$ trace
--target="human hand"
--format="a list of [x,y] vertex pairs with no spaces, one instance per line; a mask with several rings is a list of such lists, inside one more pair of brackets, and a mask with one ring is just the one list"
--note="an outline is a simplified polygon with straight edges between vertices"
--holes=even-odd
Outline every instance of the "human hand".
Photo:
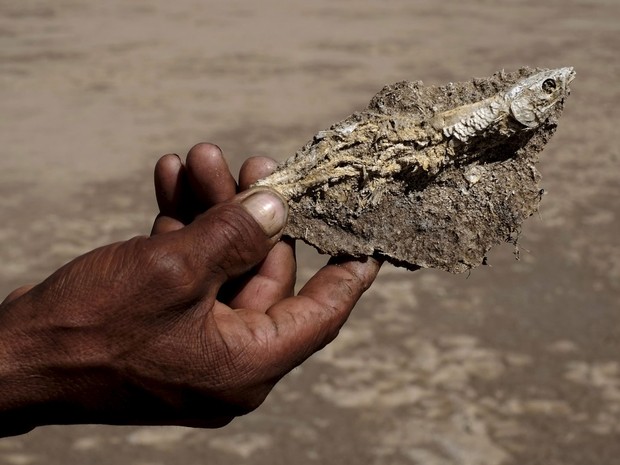
[[[257,180],[270,174],[277,167],[277,162],[267,157],[254,157],[247,159],[241,168],[238,186],[232,175],[220,149],[213,144],[203,143],[193,147],[188,154],[185,165],[176,154],[163,155],[157,163],[155,169],[155,191],[160,212],[153,225],[152,235],[179,229],[190,223],[199,215],[216,204],[229,200],[239,192],[246,190]],[[252,308],[264,310],[276,301],[293,295],[296,276],[294,241],[285,237],[275,244],[266,257],[252,272],[227,283],[218,295],[218,299],[234,308]]]
[[[0,434],[19,434],[39,425],[77,423],[142,424],[171,424],[214,428],[256,408],[280,378],[334,338],[361,294],[372,282],[380,266],[375,260],[333,260],[310,279],[297,296],[291,296],[294,280],[294,261],[291,246],[279,240],[285,222],[286,207],[278,196],[268,191],[247,191],[237,195],[234,180],[224,165],[216,147],[201,144],[191,151],[186,166],[176,171],[170,157],[158,164],[158,199],[162,213],[155,222],[152,237],[141,237],[99,248],[68,263],[39,285],[12,293],[0,308]],[[240,176],[241,187],[247,186],[270,163],[256,159],[247,162]],[[209,209],[196,217],[197,208],[186,208],[180,193],[189,187],[191,199]]]

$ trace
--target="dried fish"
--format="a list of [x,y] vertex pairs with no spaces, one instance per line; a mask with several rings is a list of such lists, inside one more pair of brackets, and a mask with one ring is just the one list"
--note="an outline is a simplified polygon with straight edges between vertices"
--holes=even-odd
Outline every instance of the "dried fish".
[[502,241],[515,241],[522,221],[536,211],[540,201],[539,174],[535,167],[537,155],[554,131],[575,73],[572,67],[536,70],[525,68],[513,73],[499,73],[489,78],[437,87],[424,87],[421,82],[402,82],[386,87],[373,98],[366,110],[356,113],[318,134],[272,174],[254,184],[275,189],[288,200],[291,212],[286,234],[304,240],[323,252],[333,255],[375,255],[409,268],[432,267],[460,273],[482,263],[489,249]]

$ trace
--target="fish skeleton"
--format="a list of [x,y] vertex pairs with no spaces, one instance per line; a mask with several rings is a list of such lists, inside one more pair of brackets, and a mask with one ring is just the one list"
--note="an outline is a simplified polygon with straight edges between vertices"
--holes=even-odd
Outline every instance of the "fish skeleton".
[[[271,175],[257,182],[256,186],[271,187],[288,199],[302,195],[309,189],[336,182],[340,178],[377,175],[382,176],[391,175],[406,170],[411,173],[421,170],[431,176],[449,164],[475,158],[480,151],[502,143],[506,139],[521,131],[533,131],[548,118],[555,105],[567,95],[575,73],[572,66],[541,71],[531,76],[523,78],[506,90],[483,100],[438,113],[425,120],[404,116],[380,115],[371,115],[365,120],[351,123],[350,118],[314,136],[312,141]],[[360,150],[366,152],[367,156],[359,157]]]

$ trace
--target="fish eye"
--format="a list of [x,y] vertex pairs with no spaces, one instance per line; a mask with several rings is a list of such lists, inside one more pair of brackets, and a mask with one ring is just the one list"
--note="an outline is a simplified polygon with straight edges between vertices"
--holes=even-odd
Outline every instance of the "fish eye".
[[556,81],[553,79],[545,79],[542,84],[542,90],[546,93],[551,94],[556,88]]

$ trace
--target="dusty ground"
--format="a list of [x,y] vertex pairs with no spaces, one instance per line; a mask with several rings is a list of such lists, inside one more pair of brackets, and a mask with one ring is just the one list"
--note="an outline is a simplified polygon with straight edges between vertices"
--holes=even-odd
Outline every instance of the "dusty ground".
[[[574,66],[579,73],[558,132],[541,158],[546,194],[540,213],[527,221],[517,262],[509,245],[491,254],[491,266],[458,276],[432,271],[408,272],[387,266],[336,342],[285,379],[261,409],[217,432],[174,428],[44,427],[22,437],[0,440],[0,464],[279,464],[346,463],[440,465],[612,465],[620,463],[620,223],[619,85],[620,5],[616,0],[426,1],[243,1],[155,0],[149,2],[58,0],[0,0],[0,290],[3,295],[18,284],[40,280],[69,258],[99,245],[147,232],[156,207],[151,192],[151,168],[161,153],[186,151],[195,141],[209,140],[220,144],[236,170],[247,155],[267,154],[284,160],[313,134],[361,107],[385,84],[405,79],[445,84],[524,65],[549,67]],[[325,260],[303,246],[300,252],[300,282]]]

